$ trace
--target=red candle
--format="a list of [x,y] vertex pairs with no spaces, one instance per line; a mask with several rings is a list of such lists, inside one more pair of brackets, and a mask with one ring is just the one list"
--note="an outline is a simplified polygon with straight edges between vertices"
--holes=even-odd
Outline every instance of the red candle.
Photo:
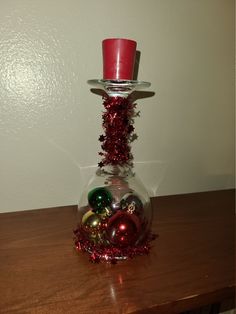
[[103,52],[103,79],[110,80],[133,80],[134,63],[135,65],[136,47],[137,43],[133,40],[117,38],[107,39],[103,40],[102,44]]

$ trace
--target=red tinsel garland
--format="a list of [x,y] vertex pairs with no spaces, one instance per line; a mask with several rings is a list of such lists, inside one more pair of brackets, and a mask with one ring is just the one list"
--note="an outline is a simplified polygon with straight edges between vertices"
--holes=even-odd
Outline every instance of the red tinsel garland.
[[150,242],[154,240],[157,236],[157,235],[149,233],[143,241],[137,245],[124,247],[118,247],[110,245],[109,246],[94,244],[89,240],[81,227],[79,227],[74,231],[75,239],[74,237],[76,249],[77,251],[88,252],[90,261],[94,263],[105,262],[116,264],[118,260],[127,259],[131,259],[139,255],[145,255],[149,253],[151,247]]
[[130,151],[130,147],[129,143],[131,135],[134,130],[132,116],[133,118],[135,105],[128,98],[118,97],[120,96],[113,97],[105,96],[103,104],[106,110],[103,114],[103,127],[106,135],[101,135],[98,140],[102,142],[101,147],[103,151],[98,154],[104,157],[98,165],[102,167],[106,165],[132,165],[132,161],[133,157]]

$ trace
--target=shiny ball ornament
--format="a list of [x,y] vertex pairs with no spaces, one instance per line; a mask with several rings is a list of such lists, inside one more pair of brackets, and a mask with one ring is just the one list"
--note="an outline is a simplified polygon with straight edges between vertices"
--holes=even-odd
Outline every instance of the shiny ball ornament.
[[130,214],[142,215],[143,211],[143,204],[139,197],[135,194],[131,193],[127,193],[122,199],[120,203],[121,207],[121,209],[126,211]]
[[119,247],[125,247],[129,246],[134,245],[137,240],[139,236],[140,228],[140,223],[138,218],[134,215],[132,215],[125,213],[119,211],[109,220],[107,228],[107,233],[108,241],[113,245]]
[[112,195],[106,188],[102,187],[99,187],[92,190],[88,193],[88,200],[89,204],[92,208],[95,213],[99,214],[103,212],[104,210],[104,208],[109,208],[112,202]]
[[101,226],[101,218],[95,213],[91,210],[89,211],[83,215],[82,220],[82,226],[84,230],[90,233],[97,233]]

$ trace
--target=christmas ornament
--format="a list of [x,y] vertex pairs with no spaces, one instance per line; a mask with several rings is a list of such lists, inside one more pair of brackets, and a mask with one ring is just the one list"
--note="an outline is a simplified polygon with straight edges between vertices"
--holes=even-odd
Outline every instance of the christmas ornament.
[[74,232],[76,250],[88,253],[92,262],[96,263],[102,261],[112,263],[148,253],[150,249],[150,242],[154,238],[150,231],[152,212],[150,200],[145,188],[132,171],[133,161],[130,144],[135,137],[134,128],[134,119],[136,115],[136,106],[132,101],[132,94],[135,90],[149,87],[151,83],[133,80],[136,51],[136,42],[132,40],[116,38],[104,40],[102,44],[103,52],[103,80],[89,80],[89,84],[101,89],[105,92],[103,99],[104,110],[102,114],[102,125],[104,133],[99,136],[101,147],[99,154],[101,158],[98,164],[98,168],[93,178],[89,183],[83,193],[78,207],[79,219],[77,227]]
[[117,212],[110,220],[108,223],[107,230],[108,240],[113,244],[119,246],[127,246],[134,245],[139,236],[140,228],[141,225],[138,219],[134,216],[127,213],[119,212]]
[[137,215],[142,215],[143,211],[143,204],[139,197],[136,195],[132,193],[127,193],[129,194],[124,195],[124,197],[122,198],[120,203],[122,210],[126,210],[127,212],[131,214],[135,213]]
[[82,219],[81,228],[81,232],[83,233],[84,237],[90,241],[95,242],[97,243],[102,241],[102,237],[103,237],[102,233],[102,229],[101,218],[96,214],[92,211],[91,210],[89,211],[83,215]]
[[105,188],[103,187],[99,187],[90,191],[88,195],[88,201],[89,205],[93,208],[93,211],[97,213],[101,213],[104,209],[105,208],[111,205],[112,201],[112,197],[111,193]]
[[94,232],[99,229],[99,228],[101,224],[101,218],[96,214],[92,211],[91,210],[89,211],[83,215],[82,221],[82,225],[84,229],[90,232]]

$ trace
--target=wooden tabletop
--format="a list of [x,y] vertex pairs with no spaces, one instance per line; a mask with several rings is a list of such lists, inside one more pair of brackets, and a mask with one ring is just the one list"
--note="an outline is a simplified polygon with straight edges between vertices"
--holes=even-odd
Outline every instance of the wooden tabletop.
[[215,302],[234,297],[234,190],[220,191],[152,198],[154,213],[153,230],[158,234],[158,238],[153,242],[153,247],[149,256],[140,257],[114,265],[106,264],[94,264],[89,262],[87,254],[78,254],[73,247],[72,231],[76,224],[76,206],[70,206],[0,214],[0,313],[85,313],[176,313]]

